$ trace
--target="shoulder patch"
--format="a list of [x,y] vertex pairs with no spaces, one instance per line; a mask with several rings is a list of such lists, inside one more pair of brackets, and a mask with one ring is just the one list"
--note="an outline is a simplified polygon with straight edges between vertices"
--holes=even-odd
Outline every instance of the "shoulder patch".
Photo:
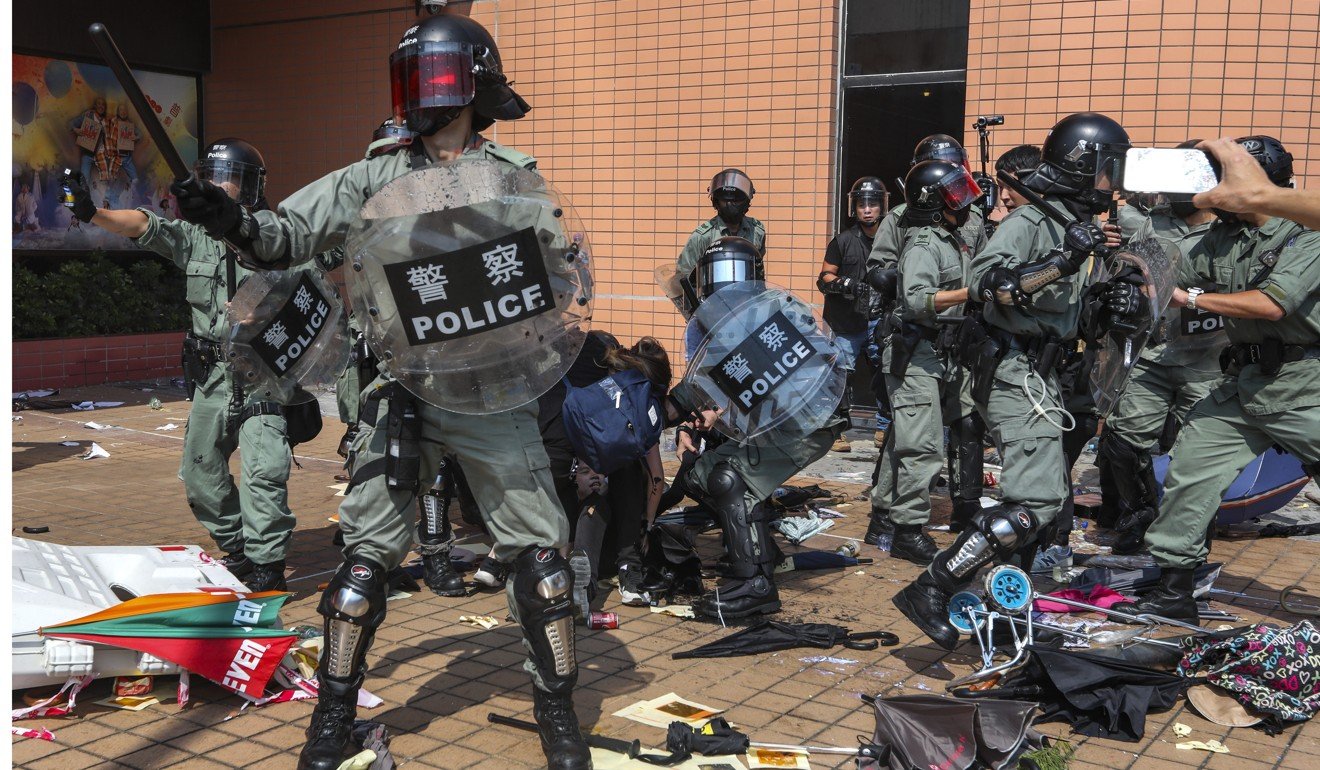
[[530,155],[509,147],[487,140],[482,148],[489,156],[526,169],[535,169],[537,164],[536,158]]
[[694,234],[703,234],[712,230],[715,226],[709,221],[705,221],[698,226],[694,231]]

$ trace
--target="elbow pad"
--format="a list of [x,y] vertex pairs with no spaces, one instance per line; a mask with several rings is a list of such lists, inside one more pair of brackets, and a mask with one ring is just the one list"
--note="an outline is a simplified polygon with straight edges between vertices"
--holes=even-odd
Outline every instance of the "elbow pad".
[[982,301],[995,304],[1024,306],[1029,305],[1031,296],[1063,278],[1076,274],[1088,255],[1080,253],[1081,261],[1077,260],[1078,253],[1067,256],[1059,249],[1050,252],[1043,260],[1010,268],[994,267],[982,279],[978,287],[978,293]]

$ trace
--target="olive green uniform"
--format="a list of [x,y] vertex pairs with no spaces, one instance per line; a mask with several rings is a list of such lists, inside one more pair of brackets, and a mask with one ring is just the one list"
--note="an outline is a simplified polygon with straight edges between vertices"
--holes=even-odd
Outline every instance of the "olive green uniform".
[[[1210,268],[1199,277],[1212,282],[1219,293],[1261,290],[1286,313],[1280,321],[1224,319],[1231,344],[1261,344],[1271,339],[1306,350],[1304,359],[1283,363],[1277,374],[1266,374],[1258,362],[1230,369],[1220,385],[1192,409],[1173,449],[1159,516],[1146,533],[1145,541],[1157,563],[1165,567],[1192,568],[1206,561],[1209,550],[1205,535],[1230,484],[1251,460],[1276,443],[1305,464],[1320,463],[1320,234],[1283,219],[1273,218],[1259,228],[1223,222],[1215,224],[1194,251],[1197,264]],[[1278,257],[1271,269],[1267,263]]]
[[[419,400],[421,426],[419,479],[435,479],[442,456],[453,456],[460,462],[493,539],[496,558],[506,563],[530,546],[562,548],[569,538],[569,521],[559,505],[538,425],[536,401],[498,414],[479,415],[459,414]],[[279,217],[267,212],[258,213],[261,239],[253,247],[257,257],[273,260],[288,252],[295,262],[342,244],[365,201],[393,180],[412,171],[413,156],[405,149],[362,160],[324,177],[291,195],[279,206]],[[399,565],[414,541],[415,490],[389,488],[385,472],[389,417],[388,398],[380,398],[373,422],[362,421],[353,443],[352,482],[339,512],[345,555],[365,557],[390,570]],[[535,169],[535,158],[485,140],[469,147],[464,157],[499,160],[527,169]],[[384,373],[362,388],[369,396],[393,381]],[[526,667],[542,690],[545,685],[529,659]],[[512,593],[514,581],[508,581],[509,605],[516,619],[517,609]]]
[[[1046,371],[1038,378],[1024,344],[1047,336],[1065,342],[1076,339],[1083,295],[1090,280],[1090,271],[1084,268],[1077,273],[1054,282],[1033,295],[1033,304],[1026,308],[987,303],[984,310],[985,323],[1004,340],[1004,352],[996,370],[987,403],[977,405],[1003,459],[1000,486],[1005,501],[1019,504],[1032,513],[1039,528],[1053,522],[1068,493],[1062,429],[1033,409],[1033,399],[1044,409],[1063,406],[1057,371]],[[999,266],[1009,268],[1042,260],[1064,240],[1063,228],[1034,206],[1020,206],[1002,220],[984,249],[974,256],[967,285],[975,287],[992,268]],[[1071,220],[1072,216],[1056,198],[1047,195],[1046,200]],[[1059,412],[1049,412],[1056,422],[1066,421]]]
[[[1178,334],[1167,341],[1144,349],[1119,400],[1106,420],[1106,427],[1134,448],[1155,452],[1168,415],[1172,414],[1179,425],[1183,423],[1192,407],[1209,393],[1220,378],[1219,354],[1227,340],[1222,331],[1201,335]],[[1208,264],[1195,265],[1196,260],[1207,262],[1205,254],[1194,249],[1209,230],[1210,222],[1193,227],[1164,206],[1152,211],[1146,223],[1137,225],[1134,240],[1152,236],[1177,247],[1180,253],[1179,287],[1213,288],[1213,282],[1199,279],[1198,275],[1208,273]],[[1169,309],[1159,328],[1167,330],[1180,325],[1183,314],[1177,309]]]
[[688,277],[696,267],[701,254],[718,239],[725,236],[735,235],[751,242],[764,258],[766,250],[766,231],[764,225],[754,217],[744,216],[737,232],[729,232],[723,221],[717,216],[699,225],[690,236],[677,261],[677,276]]
[[[233,554],[243,553],[256,564],[269,564],[284,560],[296,521],[289,507],[287,487],[292,457],[283,414],[257,414],[237,423],[242,408],[260,400],[247,393],[241,404],[234,401],[235,376],[222,364],[216,364],[196,384],[185,432],[180,475],[191,510],[222,551]],[[218,344],[227,339],[230,330],[224,307],[229,298],[226,260],[227,246],[210,238],[202,228],[180,220],[164,220],[147,209],[140,209],[148,219],[147,231],[137,239],[137,244],[174,260],[186,273],[186,297],[190,307],[192,334],[201,340]],[[236,485],[230,472],[229,459],[240,446],[241,483]],[[250,272],[236,266],[236,280],[240,282]]]
[[[892,426],[879,463],[877,482],[871,492],[872,508],[889,510],[892,521],[898,525],[919,525],[928,523],[931,511],[929,487],[940,471],[944,455],[944,425],[972,411],[968,377],[944,352],[936,349],[934,339],[938,333],[934,300],[936,292],[963,289],[973,249],[958,233],[935,224],[907,230],[907,239],[898,262],[898,286],[895,314],[897,320],[921,330],[905,372],[899,374],[895,368],[893,344],[887,345],[881,357],[893,410]],[[943,316],[961,315],[961,305],[943,310]],[[984,235],[973,244],[980,247]]]
[[727,441],[702,454],[685,476],[685,484],[707,498],[711,497],[707,482],[716,466],[721,463],[730,464],[746,486],[745,505],[750,512],[757,504],[767,501],[779,486],[828,453],[829,449],[847,427],[847,420],[841,417],[833,417],[821,428],[807,435],[771,441],[761,440],[756,444],[733,441]]
[[[906,209],[906,203],[901,203],[891,209],[881,221],[873,240],[872,248],[868,261],[868,267],[877,262],[885,269],[896,266],[908,235],[914,229],[902,224],[902,216]],[[959,233],[964,243],[974,246],[985,241],[984,217],[979,207],[972,205],[967,221],[959,228]]]

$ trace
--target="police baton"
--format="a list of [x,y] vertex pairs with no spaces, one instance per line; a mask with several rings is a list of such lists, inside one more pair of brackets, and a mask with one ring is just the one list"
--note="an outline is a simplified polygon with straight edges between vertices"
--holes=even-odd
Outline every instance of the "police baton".
[[193,176],[191,169],[186,165],[170,139],[149,101],[131,72],[121,52],[105,25],[98,22],[90,25],[88,31],[95,45],[135,108],[147,131],[158,148],[175,177],[176,181],[183,182]]

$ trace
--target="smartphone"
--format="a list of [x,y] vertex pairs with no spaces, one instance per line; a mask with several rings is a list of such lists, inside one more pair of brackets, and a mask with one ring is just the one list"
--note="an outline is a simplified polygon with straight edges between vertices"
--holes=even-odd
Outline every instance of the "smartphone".
[[1195,194],[1208,191],[1218,184],[1218,169],[1211,156],[1199,149],[1131,148],[1126,151],[1121,188],[1128,192]]

